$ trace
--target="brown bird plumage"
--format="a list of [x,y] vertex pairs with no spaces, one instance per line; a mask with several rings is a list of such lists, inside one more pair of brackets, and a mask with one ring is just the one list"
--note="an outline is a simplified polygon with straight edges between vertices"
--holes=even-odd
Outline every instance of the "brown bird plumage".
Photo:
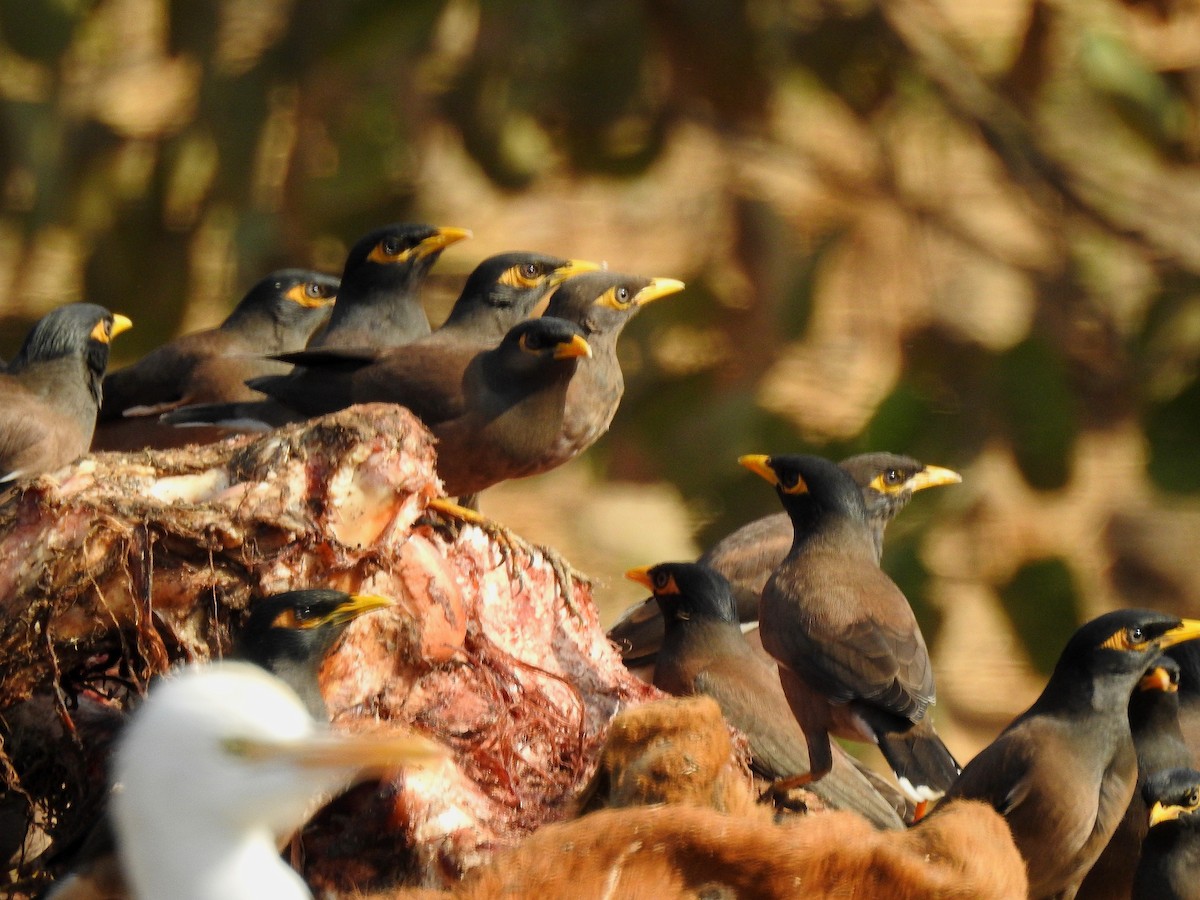
[[[746,735],[750,743],[753,769],[770,781],[785,780],[811,771],[804,735],[791,713],[775,667],[767,658],[752,649],[741,632],[729,583],[716,571],[695,563],[665,563],[628,571],[625,576],[649,588],[663,611],[667,631],[655,666],[654,685],[677,696],[703,695],[715,698],[727,720]],[[904,799],[897,794],[886,800],[839,746],[834,748],[832,771],[810,787],[830,808],[855,810],[880,828],[903,828],[895,807],[904,808]]]
[[512,252],[487,258],[469,276],[445,323],[432,333],[399,347],[321,348],[277,355],[275,359],[296,365],[288,374],[251,379],[248,386],[268,396],[265,400],[249,403],[200,405],[169,415],[171,424],[222,423],[234,427],[271,427],[341,410],[357,403],[380,402],[402,404],[417,414],[428,427],[461,416],[466,410],[462,376],[477,353],[496,347],[511,328],[534,313],[547,292],[573,275],[596,268],[595,264],[526,252]]
[[1109,840],[1130,802],[1137,777],[1137,762],[1127,711],[1131,693],[1153,659],[1167,646],[1200,636],[1200,623],[1146,610],[1121,610],[1100,616],[1078,629],[1067,643],[1048,682],[1038,699],[968,764],[945,797],[984,800],[1006,818],[1028,868],[1031,898],[1072,897]]
[[[769,576],[782,563],[793,543],[794,530],[787,512],[780,512],[752,521],[724,537],[701,555],[698,561],[711,567],[727,578],[736,597],[739,622],[747,623],[757,622],[759,600]],[[960,482],[962,477],[949,469],[926,465],[912,458],[885,452],[855,455],[838,464],[851,475],[862,491],[878,562],[881,557],[884,532],[888,523],[905,507],[915,492],[931,487]],[[626,611],[609,631],[609,638],[618,644],[627,665],[631,667],[652,664],[662,640],[663,620],[657,605],[650,598]]]
[[314,350],[281,356],[298,367],[292,374],[253,380],[252,385],[273,399],[305,416],[322,415],[357,403],[389,402],[407,406],[429,426],[460,416],[467,406],[463,393],[463,375],[472,359],[480,352],[497,346],[509,330],[532,314],[548,292],[576,274],[598,268],[595,264],[527,252],[513,252],[490,257],[479,264],[468,278],[445,323],[434,332],[399,349],[374,354],[355,350],[342,353]]
[[[306,269],[287,269],[275,271],[254,285],[218,327],[186,334],[155,349],[133,364],[105,375],[104,395],[92,448],[112,450],[175,446],[198,440],[196,430],[181,431],[158,423],[158,415],[185,405],[253,400],[262,396],[244,383],[250,378],[287,371],[288,366],[263,356],[301,349],[327,316],[336,297],[338,278]],[[216,438],[222,433],[214,431],[208,438]]]
[[764,647],[779,663],[782,686],[808,741],[813,780],[828,772],[832,764],[829,733],[878,743],[906,793],[918,801],[938,798],[957,774],[957,764],[936,735],[926,714],[935,697],[932,669],[924,639],[905,596],[878,565],[862,492],[848,473],[829,461],[813,456],[745,456],[739,462],[774,485],[795,530],[795,544],[765,585],[760,605],[760,636]]
[[1129,702],[1128,715],[1137,761],[1137,782],[1133,796],[1115,832],[1080,887],[1077,897],[1081,900],[1123,900],[1130,897],[1134,875],[1148,827],[1148,809],[1141,791],[1150,776],[1161,771],[1190,766],[1192,758],[1179,727],[1178,711],[1179,665],[1168,656],[1162,656],[1152,664],[1135,689]]
[[633,276],[607,271],[584,273],[563,284],[552,296],[544,314],[576,323],[592,348],[593,357],[590,364],[571,383],[568,395],[568,407],[554,455],[561,462],[565,462],[589,447],[607,431],[623,396],[624,382],[616,351],[617,340],[627,323],[646,305],[683,289],[684,283],[673,279]]
[[593,364],[591,347],[575,324],[547,316],[522,322],[510,330],[498,347],[476,355],[463,376],[464,413],[430,427],[437,440],[437,471],[449,496],[473,495],[503,480],[540,474],[563,462],[556,450],[569,402],[569,389],[580,372]]
[[43,317],[30,331],[18,353],[0,377],[0,483],[57,469],[88,452],[102,395],[102,379],[108,362],[110,339],[131,327],[130,320],[93,304],[78,303],[65,305]]

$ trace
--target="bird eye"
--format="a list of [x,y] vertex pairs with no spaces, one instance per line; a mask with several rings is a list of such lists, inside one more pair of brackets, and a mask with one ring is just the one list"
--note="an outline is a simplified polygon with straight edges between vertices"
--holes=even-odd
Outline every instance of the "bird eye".
[[1138,626],[1133,626],[1126,630],[1128,643],[1135,646],[1145,643],[1145,636],[1142,628]]
[[379,246],[383,253],[388,256],[397,256],[401,251],[401,243],[399,238],[393,236],[384,239]]
[[541,274],[540,267],[538,264],[531,262],[525,264],[523,271],[526,276],[531,279],[536,278]]
[[1200,805],[1200,790],[1193,788],[1187,794],[1185,799],[1186,805],[1190,808],[1194,808]]
[[624,303],[628,302],[630,298],[630,292],[628,288],[622,286],[615,289],[615,297],[619,302]]
[[665,588],[669,582],[669,575],[665,572],[660,571],[653,574],[653,579],[654,587],[657,589]]
[[325,286],[319,284],[314,282],[308,282],[305,286],[305,294],[309,297],[318,299],[327,296],[328,291]]
[[899,484],[903,479],[901,474],[896,468],[891,468],[885,471],[885,480],[890,484]]

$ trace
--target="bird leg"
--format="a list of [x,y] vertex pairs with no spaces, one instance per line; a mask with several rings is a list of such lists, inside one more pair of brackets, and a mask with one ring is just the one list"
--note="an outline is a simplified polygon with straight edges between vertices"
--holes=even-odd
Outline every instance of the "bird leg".
[[582,617],[574,598],[574,581],[590,584],[590,579],[576,570],[552,548],[531,543],[518,535],[502,524],[486,517],[476,510],[465,507],[447,498],[433,498],[427,506],[426,511],[435,513],[448,523],[456,522],[460,525],[474,525],[482,530],[506,550],[506,563],[511,578],[520,581],[523,577],[522,570],[515,565],[514,557],[517,550],[531,557],[536,553],[541,555],[553,571],[564,603],[575,616]]

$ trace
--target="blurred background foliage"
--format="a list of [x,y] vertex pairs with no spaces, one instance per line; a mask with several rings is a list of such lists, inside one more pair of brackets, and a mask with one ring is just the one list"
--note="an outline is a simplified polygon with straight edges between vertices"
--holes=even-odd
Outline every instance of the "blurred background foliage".
[[615,269],[686,279],[688,292],[642,314],[622,339],[628,391],[612,432],[590,454],[557,473],[492,491],[484,506],[596,572],[606,620],[638,595],[618,577],[624,567],[687,554],[775,504],[772,494],[733,463],[739,453],[810,449],[833,457],[887,448],[961,470],[966,483],[917,500],[891,530],[885,564],[913,599],[939,663],[942,726],[962,754],[1032,696],[1073,624],[1111,606],[1137,604],[1200,613],[1200,589],[1191,560],[1200,541],[1200,380],[1200,0],[590,0],[175,0],[4,0],[0,15],[0,355],[10,356],[31,320],[63,301],[87,299],[129,314],[137,325],[117,346],[120,364],[179,332],[215,323],[253,280],[277,265],[312,264],[335,272],[349,243],[372,226],[405,218],[473,228],[476,238],[451,250],[435,271],[428,305],[436,322],[474,262],[495,251],[525,248],[605,260]]

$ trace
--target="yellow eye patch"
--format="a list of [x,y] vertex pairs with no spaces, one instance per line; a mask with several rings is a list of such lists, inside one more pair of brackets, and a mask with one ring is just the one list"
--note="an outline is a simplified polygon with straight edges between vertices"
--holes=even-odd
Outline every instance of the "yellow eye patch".
[[286,299],[306,308],[319,308],[332,305],[337,297],[328,295],[326,287],[310,282],[304,282],[293,286],[283,295]]
[[1118,630],[1101,644],[1101,648],[1116,650],[1122,652],[1137,652],[1143,650],[1150,644],[1150,640],[1146,638],[1141,628],[1134,627]]
[[531,275],[525,271],[529,268],[529,264],[517,264],[506,270],[497,281],[501,284],[519,289],[529,289],[537,286],[545,281],[545,273],[538,267],[535,274]]

